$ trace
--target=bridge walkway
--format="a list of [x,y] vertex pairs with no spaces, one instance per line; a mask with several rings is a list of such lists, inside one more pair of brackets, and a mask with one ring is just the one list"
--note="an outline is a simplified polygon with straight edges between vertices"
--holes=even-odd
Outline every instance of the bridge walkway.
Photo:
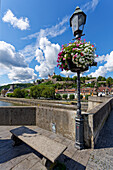
[[97,145],[96,145],[94,150],[92,150],[87,166],[86,170],[113,170],[113,110],[112,110],[109,117],[104,126],[103,129],[102,129],[97,142]]
[[[103,128],[100,135],[96,146],[94,150],[90,149],[81,150],[81,151],[75,149],[74,146],[74,141],[72,141],[60,135],[49,132],[40,128],[36,126],[27,126],[27,127],[39,132],[51,139],[61,143],[67,146],[68,147],[66,151],[59,157],[59,161],[65,164],[66,168],[70,170],[86,170],[84,169],[91,170],[112,170],[113,168],[113,110],[112,110],[110,115]],[[17,127],[18,126],[0,126],[0,170],[45,170],[46,168],[40,163],[41,155],[26,145],[24,144],[21,145],[13,148],[12,145],[11,135],[10,130]]]

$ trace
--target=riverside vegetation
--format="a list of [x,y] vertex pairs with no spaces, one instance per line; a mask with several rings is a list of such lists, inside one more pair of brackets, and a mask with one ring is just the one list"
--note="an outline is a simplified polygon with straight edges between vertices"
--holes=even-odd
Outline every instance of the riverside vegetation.
[[[67,89],[76,88],[77,86],[77,76],[72,77],[74,78],[67,77],[63,77],[59,75],[56,75],[51,78],[53,79],[57,78],[57,83],[55,84],[50,80],[51,81],[44,82],[44,80],[42,79],[37,81],[33,83],[20,84],[16,84],[14,88],[15,88],[13,93],[8,93],[7,95],[8,97],[25,98],[35,98],[33,99],[41,98],[58,99],[62,99],[62,97],[65,99],[67,99],[67,94],[64,94],[61,98],[61,96],[60,94],[56,94],[55,96],[55,89]],[[107,78],[100,76],[97,79],[97,86],[100,87],[103,83],[103,85],[112,86],[113,82],[113,79],[110,77]],[[96,77],[91,77],[85,76],[87,77],[82,77],[80,78],[81,82],[81,88],[84,87],[94,87],[95,83],[96,82],[93,82],[89,84],[85,84],[85,80],[95,79],[94,78]],[[11,85],[0,86],[0,91],[2,91],[2,89],[7,88],[7,90],[10,86]],[[69,98],[72,100],[74,99],[74,95],[72,93]],[[60,84],[60,80],[61,81],[65,82],[62,84]],[[72,83],[68,83],[68,81],[72,81]],[[87,94],[86,96],[86,100],[88,98]],[[81,94],[81,100],[83,96]],[[37,86],[36,84],[37,82]]]

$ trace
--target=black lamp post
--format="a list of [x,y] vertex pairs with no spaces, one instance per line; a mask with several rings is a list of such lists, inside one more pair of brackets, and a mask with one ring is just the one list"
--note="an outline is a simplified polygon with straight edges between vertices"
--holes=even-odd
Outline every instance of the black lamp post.
[[[83,149],[84,147],[83,134],[84,136],[83,122],[83,118],[81,114],[81,110],[80,93],[80,72],[87,70],[88,68],[85,69],[81,68],[72,68],[74,69],[70,69],[72,70],[70,71],[77,72],[77,97],[78,95],[77,100],[77,113],[75,119],[75,132],[76,132],[75,147],[78,149]],[[70,22],[70,26],[72,27],[73,33],[76,38],[77,39],[81,37],[82,35],[83,30],[84,26],[84,25],[86,22],[86,14],[78,7],[76,7],[76,9],[72,16],[71,15]]]

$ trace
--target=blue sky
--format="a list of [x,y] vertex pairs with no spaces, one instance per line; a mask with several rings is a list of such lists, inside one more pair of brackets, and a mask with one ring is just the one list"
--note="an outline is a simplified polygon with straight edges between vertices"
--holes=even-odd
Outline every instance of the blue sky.
[[75,9],[77,5],[85,12],[87,16],[86,23],[84,30],[85,36],[82,38],[86,40],[96,44],[96,52],[99,56],[96,60],[98,63],[97,67],[93,67],[87,72],[83,75],[102,76],[109,77],[109,76],[113,77],[113,17],[113,1],[109,0],[59,0],[55,1],[51,0],[11,0],[1,0],[0,29],[0,85],[11,83],[23,82],[31,82],[37,79],[43,78],[47,78],[48,74],[52,74],[54,72],[63,76],[67,76],[68,75],[73,76],[73,73],[64,71],[62,73],[56,66],[57,55],[60,50],[61,45],[70,42],[74,37],[71,29],[69,24],[69,20]]

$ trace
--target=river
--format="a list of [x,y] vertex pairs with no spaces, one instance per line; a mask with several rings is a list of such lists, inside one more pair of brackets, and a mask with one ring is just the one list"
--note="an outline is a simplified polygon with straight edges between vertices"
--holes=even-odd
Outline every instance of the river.
[[0,102],[0,106],[14,106],[15,104],[7,102],[1,101]]

